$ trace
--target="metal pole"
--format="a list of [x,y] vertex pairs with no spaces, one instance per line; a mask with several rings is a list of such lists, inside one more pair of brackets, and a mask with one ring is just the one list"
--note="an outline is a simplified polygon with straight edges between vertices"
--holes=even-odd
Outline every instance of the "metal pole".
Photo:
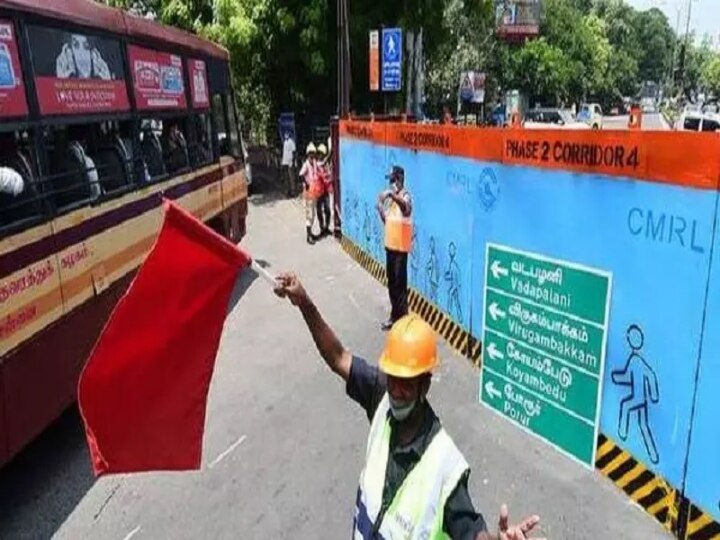
[[680,81],[681,85],[684,85],[684,78],[686,70],[687,52],[689,44],[689,29],[691,17],[692,0],[688,0],[687,7],[687,14],[685,34],[685,41],[683,49],[682,60],[681,62],[682,70],[680,74]]
[[349,24],[349,0],[343,0],[343,22],[344,30],[343,34],[344,38],[344,92],[344,103],[345,105],[344,114],[346,118],[350,111],[351,77],[351,64],[350,47]]
[[342,118],[342,97],[343,93],[342,88],[343,88],[342,75],[343,71],[342,66],[343,61],[342,46],[342,17],[341,0],[336,0],[336,12],[337,48],[337,57],[336,61],[337,71],[337,114],[339,118]]
[[680,20],[681,10],[680,6],[676,6],[676,16],[675,39],[673,45],[673,49],[671,61],[670,74],[670,92],[674,93],[675,77],[675,60],[677,53],[677,45],[679,38],[679,34]]

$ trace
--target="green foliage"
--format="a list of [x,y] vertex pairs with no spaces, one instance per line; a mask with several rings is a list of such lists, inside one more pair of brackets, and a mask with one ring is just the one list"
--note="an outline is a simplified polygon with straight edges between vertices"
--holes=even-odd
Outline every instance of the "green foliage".
[[[428,107],[456,101],[461,71],[480,70],[488,74],[486,95],[492,98],[496,90],[520,89],[534,103],[555,104],[597,100],[608,106],[623,96],[634,96],[643,81],[669,82],[673,68],[684,73],[684,91],[691,93],[701,86],[720,92],[720,62],[707,43],[690,47],[680,67],[681,47],[665,15],[656,8],[638,11],[623,0],[544,0],[541,37],[518,44],[506,44],[494,35],[494,0],[406,0],[400,1],[352,0],[349,5],[352,88],[352,108],[358,112],[383,109],[380,97],[368,90],[368,30],[397,25],[411,31],[423,30],[425,85]],[[325,119],[336,110],[336,0],[104,0],[107,4],[132,10],[204,36],[225,46],[231,54],[233,80],[243,120],[259,140],[275,132],[275,118],[280,111],[294,111],[298,117]],[[402,95],[389,99],[392,107],[401,104]]]
[[706,60],[702,70],[701,80],[703,85],[716,96],[720,96],[720,54],[716,53]]

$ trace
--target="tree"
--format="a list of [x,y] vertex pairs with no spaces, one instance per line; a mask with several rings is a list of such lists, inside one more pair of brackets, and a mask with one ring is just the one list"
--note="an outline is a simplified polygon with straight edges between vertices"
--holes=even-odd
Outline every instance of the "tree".
[[646,11],[634,12],[633,25],[637,44],[639,77],[641,81],[653,81],[657,83],[663,82],[669,73],[676,38],[667,18],[663,12],[656,8],[652,8]]
[[440,105],[454,102],[457,98],[460,73],[467,71],[493,71],[492,57],[499,49],[498,43],[493,34],[493,6],[491,1],[464,2],[463,0],[451,0],[446,4],[441,23],[445,38],[437,44],[428,59],[426,73],[426,94],[429,107],[440,109]]
[[698,46],[693,46],[694,36],[689,38],[690,45],[685,55],[685,65],[680,67],[683,74],[683,85],[682,89],[686,96],[692,99],[699,89],[704,66],[710,61],[713,55],[712,46],[712,41],[710,36],[705,36]]
[[568,91],[573,73],[573,65],[569,58],[562,49],[549,43],[544,37],[528,42],[512,56],[511,62],[513,75],[511,84],[529,97],[532,103],[536,103],[549,105],[559,103],[569,98]]
[[703,85],[712,93],[717,97],[720,97],[720,54],[716,53],[711,56],[705,63],[702,70],[701,80]]

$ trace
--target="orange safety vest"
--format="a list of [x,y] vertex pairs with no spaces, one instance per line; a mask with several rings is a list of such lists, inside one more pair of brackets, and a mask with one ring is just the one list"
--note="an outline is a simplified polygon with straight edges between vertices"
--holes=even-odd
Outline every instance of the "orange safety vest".
[[323,194],[324,186],[317,165],[310,165],[308,162],[308,168],[305,176],[305,180],[308,186],[305,190],[305,198],[309,200],[316,200]]
[[412,221],[410,217],[404,216],[399,205],[392,200],[390,206],[386,214],[385,227],[385,245],[387,249],[407,253],[411,252],[412,242]]

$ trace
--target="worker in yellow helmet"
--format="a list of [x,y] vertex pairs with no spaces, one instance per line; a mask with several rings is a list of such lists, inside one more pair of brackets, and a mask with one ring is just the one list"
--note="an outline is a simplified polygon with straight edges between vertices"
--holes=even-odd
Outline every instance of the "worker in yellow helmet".
[[377,367],[350,353],[327,324],[295,275],[283,274],[278,277],[277,294],[288,299],[299,308],[321,355],[330,369],[345,381],[348,396],[362,406],[371,422],[364,469],[360,476],[353,527],[353,540],[377,540],[383,538],[477,540],[526,540],[530,532],[539,522],[538,516],[531,516],[517,525],[509,525],[506,505],[501,506],[498,531],[489,533],[483,516],[475,510],[468,491],[469,465],[443,428],[427,399],[432,372],[439,362],[435,334],[428,324],[416,315],[406,315],[395,322],[387,335],[385,348]]

